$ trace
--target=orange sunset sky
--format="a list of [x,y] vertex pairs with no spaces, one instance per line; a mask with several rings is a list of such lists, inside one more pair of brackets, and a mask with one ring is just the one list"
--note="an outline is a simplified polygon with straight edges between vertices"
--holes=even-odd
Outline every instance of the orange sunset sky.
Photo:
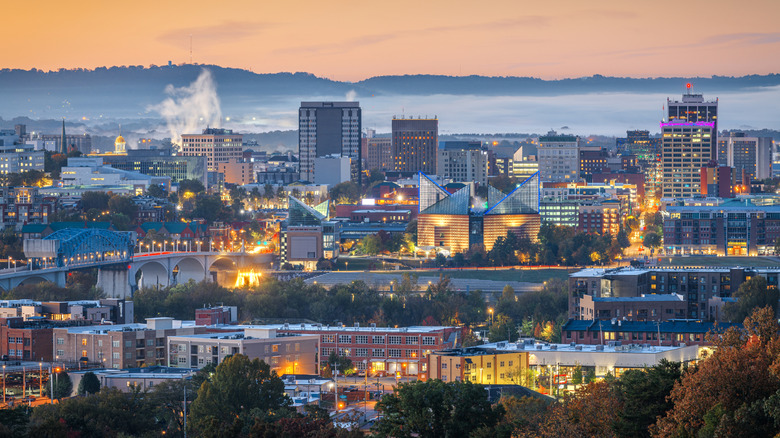
[[685,1],[615,0],[462,1],[458,0],[266,1],[139,0],[133,1],[31,0],[6,2],[3,8],[5,19],[0,27],[1,68],[46,69],[66,68],[177,63],[189,62],[190,38],[192,34],[193,62],[249,69],[258,72],[303,71],[338,80],[357,80],[385,74],[510,75],[555,78],[585,76],[594,74],[637,77],[735,75],[777,73],[780,66],[780,0],[693,0]]

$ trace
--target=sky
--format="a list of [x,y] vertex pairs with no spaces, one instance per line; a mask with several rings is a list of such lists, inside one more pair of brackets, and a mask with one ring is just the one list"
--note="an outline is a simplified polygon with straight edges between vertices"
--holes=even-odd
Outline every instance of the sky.
[[33,0],[10,2],[3,7],[6,19],[0,27],[0,68],[36,68],[46,70],[131,65],[158,65],[190,62],[190,35],[192,39],[192,61],[266,73],[303,71],[338,80],[355,81],[378,75],[421,74],[511,76],[531,76],[550,79],[596,75],[641,77],[767,74],[780,72],[780,0],[632,0],[492,0],[392,0],[269,1],[139,0],[128,2],[105,0]]

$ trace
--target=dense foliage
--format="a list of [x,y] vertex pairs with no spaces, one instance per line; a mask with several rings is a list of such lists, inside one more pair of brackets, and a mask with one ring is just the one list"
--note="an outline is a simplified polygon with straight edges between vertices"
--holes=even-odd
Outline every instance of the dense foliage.
[[210,303],[223,303],[230,306],[239,306],[241,321],[265,318],[282,318],[287,319],[304,318],[325,323],[342,322],[346,324],[375,322],[378,326],[395,325],[414,325],[426,322],[433,324],[470,324],[486,321],[486,303],[478,291],[465,292],[452,290],[446,277],[428,287],[427,291],[422,293],[413,291],[414,277],[407,277],[407,281],[399,284],[393,295],[375,289],[360,281],[327,289],[319,285],[305,283],[300,279],[284,282],[267,277],[258,288],[230,290],[210,282],[190,283],[159,289],[142,289],[134,295],[135,314],[138,319],[157,316],[170,316],[182,319],[192,319],[195,309]]
[[91,395],[64,398],[57,403],[40,405],[31,409],[25,406],[0,410],[0,437],[111,437],[184,436],[184,391],[188,392],[188,435],[195,437],[293,437],[350,438],[364,436],[360,433],[335,428],[329,418],[327,412],[315,406],[308,406],[302,415],[290,407],[290,399],[283,394],[283,383],[264,362],[256,360],[251,361],[244,355],[236,355],[226,359],[217,367],[205,367],[189,380],[174,380],[161,383],[150,389],[131,387],[125,392],[112,388],[105,388]]

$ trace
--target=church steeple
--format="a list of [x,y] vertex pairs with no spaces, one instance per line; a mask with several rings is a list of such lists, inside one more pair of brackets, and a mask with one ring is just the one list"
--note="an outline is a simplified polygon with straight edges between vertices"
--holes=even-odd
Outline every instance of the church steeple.
[[62,124],[61,145],[61,153],[67,155],[68,151],[66,139],[65,126],[65,119],[63,116]]

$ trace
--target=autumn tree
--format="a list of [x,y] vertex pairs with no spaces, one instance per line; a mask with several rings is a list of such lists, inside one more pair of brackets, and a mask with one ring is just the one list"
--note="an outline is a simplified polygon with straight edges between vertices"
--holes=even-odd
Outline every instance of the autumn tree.
[[777,334],[779,328],[774,311],[770,306],[755,310],[745,321],[743,329],[730,328],[720,339],[714,353],[684,374],[681,381],[675,385],[669,397],[672,407],[651,429],[652,435],[657,437],[680,436],[728,436],[732,437],[773,436],[780,431],[780,360],[780,339]]

